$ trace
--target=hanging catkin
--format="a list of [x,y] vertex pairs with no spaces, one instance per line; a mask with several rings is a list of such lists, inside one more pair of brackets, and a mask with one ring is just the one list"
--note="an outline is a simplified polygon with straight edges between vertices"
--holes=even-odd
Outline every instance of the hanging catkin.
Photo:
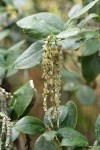
[[44,49],[42,62],[43,68],[44,87],[43,92],[43,106],[45,114],[48,115],[48,111],[47,100],[49,98],[52,109],[50,116],[48,116],[48,117],[50,121],[52,126],[53,126],[52,121],[53,119],[57,118],[57,126],[59,126],[59,116],[60,110],[59,112],[60,98],[60,88],[61,90],[60,81],[60,54],[57,44],[57,40],[55,36],[53,35],[49,35],[51,36],[48,36],[45,42],[45,45],[43,47]]

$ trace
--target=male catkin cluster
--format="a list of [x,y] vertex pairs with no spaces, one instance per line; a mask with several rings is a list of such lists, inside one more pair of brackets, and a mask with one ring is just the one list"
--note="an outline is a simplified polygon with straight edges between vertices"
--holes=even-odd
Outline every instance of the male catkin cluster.
[[2,124],[2,128],[0,136],[0,150],[2,150],[4,147],[6,150],[10,150],[11,148],[11,127],[10,118],[8,117],[7,106],[7,100],[8,100],[12,98],[11,94],[5,91],[4,89],[0,88],[0,116]]
[[11,129],[10,118],[5,115],[5,114],[0,112],[0,118],[2,118],[2,130],[0,136],[0,150],[4,149],[3,148],[3,146],[6,150],[10,150],[11,148],[11,144],[10,146],[11,140]]
[[60,81],[60,73],[59,75],[60,69],[60,55],[59,50],[57,44],[57,40],[55,36],[53,35],[49,35],[51,36],[48,36],[43,47],[44,49],[42,62],[43,68],[44,87],[43,92],[43,107],[46,115],[48,115],[48,112],[47,99],[51,100],[50,101],[50,102],[52,109],[50,116],[48,116],[48,117],[51,122],[51,123],[53,127],[52,120],[56,118],[57,118],[57,124],[59,127],[59,115],[60,111],[59,113],[60,97],[60,88],[61,90]]
[[5,113],[3,114],[7,115],[7,100],[11,99],[12,97],[11,93],[6,92],[5,89],[4,89],[0,87],[0,112]]

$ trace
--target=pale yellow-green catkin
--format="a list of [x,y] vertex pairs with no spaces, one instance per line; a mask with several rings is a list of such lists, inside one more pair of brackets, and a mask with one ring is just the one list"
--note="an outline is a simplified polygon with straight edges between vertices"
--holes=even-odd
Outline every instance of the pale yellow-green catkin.
[[50,120],[53,127],[52,120],[56,118],[57,118],[57,124],[59,127],[59,116],[60,110],[59,112],[60,98],[60,88],[61,90],[60,81],[60,54],[57,44],[57,40],[55,36],[53,35],[49,35],[51,36],[48,36],[45,42],[45,45],[43,47],[44,49],[42,62],[43,68],[44,87],[43,92],[43,108],[45,112],[46,115],[48,112],[47,100],[49,97],[52,109],[51,114],[52,115],[48,116],[49,120],[49,122]]

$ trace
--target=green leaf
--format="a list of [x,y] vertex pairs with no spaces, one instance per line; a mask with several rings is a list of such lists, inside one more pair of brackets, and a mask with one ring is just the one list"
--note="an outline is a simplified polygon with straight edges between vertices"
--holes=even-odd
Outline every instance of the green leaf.
[[76,50],[80,48],[87,40],[86,39],[82,37],[77,37],[79,38],[75,37],[70,37],[72,38],[66,38],[66,39],[59,42],[59,45],[63,48],[61,49],[68,50]]
[[88,86],[84,85],[85,86],[81,86],[80,89],[78,89],[77,93],[76,91],[76,96],[80,103],[85,105],[89,105],[93,104],[94,100],[95,102],[96,96],[93,90],[93,89]]
[[17,114],[18,116],[18,117],[22,115],[25,111],[27,107],[28,107],[32,100],[34,95],[34,88],[33,81],[31,80],[29,81],[22,86],[15,92],[14,91],[14,96],[13,100],[14,98],[13,108]]
[[89,82],[93,81],[97,76],[100,72],[100,60],[98,56],[98,53],[88,56],[84,56],[81,58],[82,72],[84,78]]
[[69,28],[64,31],[63,31],[56,36],[59,40],[59,38],[62,39],[68,38],[74,36],[75,36],[79,34],[81,32],[79,28],[75,27],[73,28]]
[[19,56],[17,60],[14,62],[13,67],[15,69],[25,69],[33,67],[40,63],[42,57],[43,47],[42,47],[44,43],[42,40],[38,40],[40,41],[37,41],[30,46],[23,54]]
[[68,13],[68,17],[70,18],[77,12],[78,13],[82,8],[82,4],[75,4]]
[[31,35],[34,39],[38,39],[45,38],[52,33],[55,34],[57,34],[61,32],[64,28],[64,24],[60,18],[56,15],[52,13],[46,12],[42,12],[44,13],[40,13],[30,16],[26,17],[19,21],[17,23],[18,26],[24,29],[25,33],[29,35],[30,37]]
[[56,134],[56,131],[46,131],[46,133],[45,131],[43,135],[47,141],[52,141],[54,138]]
[[67,102],[66,106],[68,110],[67,116],[66,117],[64,121],[62,122],[60,127],[66,127],[75,128],[77,123],[77,118],[78,114],[76,104],[75,106],[74,102],[70,101],[68,102]]
[[96,38],[99,38],[100,36],[99,32],[98,32],[91,30],[87,32],[84,32],[80,35],[84,37],[85,37],[86,41],[87,40],[94,38],[92,39]]
[[25,41],[21,41],[19,42],[10,48],[8,50],[6,56],[6,61],[7,75],[6,76],[8,77],[16,73],[17,72],[16,68],[15,71],[13,68],[13,71],[11,67],[14,62],[22,52],[22,47]]
[[[95,38],[100,37],[100,34],[98,32],[94,31],[92,30],[94,29],[81,28],[75,27],[71,27],[69,28],[68,28],[64,31],[61,32],[57,35],[55,36],[59,39],[65,39],[67,43],[67,40],[73,40],[73,43],[71,44],[76,43],[74,42],[76,39],[76,42],[80,41],[82,42],[82,39],[84,43],[87,39],[88,40],[92,38]],[[82,45],[81,42],[80,45]],[[88,35],[91,34],[90,36]],[[70,43],[69,45],[71,45]]]
[[79,89],[80,87],[81,86],[77,83],[73,82],[66,82],[68,83],[64,84],[63,89],[65,91],[73,92]]
[[96,138],[100,143],[100,113],[96,121],[95,126],[95,130]]
[[0,42],[2,40],[10,34],[10,30],[6,29],[6,30],[0,32]]
[[84,45],[82,49],[82,55],[84,56],[88,56],[93,54],[97,52],[98,50],[99,52],[100,45],[100,41],[97,39],[91,39],[87,41]]
[[77,12],[70,18],[71,20],[76,18],[84,14],[85,13],[95,5],[99,0],[94,0],[94,1],[90,3],[79,11],[80,12]]
[[[60,107],[60,113],[59,120],[60,126],[62,122],[63,122],[67,115],[68,111],[67,107],[63,105],[61,106]],[[51,125],[47,115],[45,115],[44,118],[44,123],[50,127],[51,127]],[[56,117],[53,121],[54,128],[56,129],[57,127],[57,119]],[[52,108],[49,108],[48,113],[49,116],[51,116]]]
[[79,74],[75,72],[71,72],[67,70],[63,69],[60,71],[61,76],[63,80],[71,81],[75,82],[73,81],[79,81],[80,79],[80,78]]
[[99,15],[98,15],[94,13],[90,14],[78,24],[78,27],[82,27],[81,28],[89,21],[94,18],[99,18]]
[[[89,13],[97,13],[100,17],[100,0],[99,0],[94,7],[92,7],[89,11]],[[86,1],[83,0],[83,5],[86,5],[93,1],[95,0],[84,0]],[[97,21],[97,20],[96,19],[96,21]],[[100,23],[100,20],[99,21]]]
[[18,121],[15,125],[15,128],[19,131],[26,134],[40,134],[44,133],[45,129],[45,127],[43,123],[41,122],[42,121],[34,117],[30,116],[26,116],[24,117]]
[[87,147],[88,146],[88,142],[86,138],[79,132],[73,129],[69,128],[65,128],[67,127],[63,128],[58,131],[58,135],[62,136],[63,138],[61,142],[61,146],[66,146],[81,147]]
[[94,1],[90,3],[86,6],[81,9],[81,10],[77,12],[72,16],[71,17],[67,22],[65,25],[65,28],[67,28],[72,20],[77,18],[84,14],[85,13],[95,5],[99,0],[94,0]]
[[34,148],[34,150],[59,150],[61,149],[56,149],[56,146],[53,141],[48,141],[44,138],[46,137],[40,136],[35,143]]

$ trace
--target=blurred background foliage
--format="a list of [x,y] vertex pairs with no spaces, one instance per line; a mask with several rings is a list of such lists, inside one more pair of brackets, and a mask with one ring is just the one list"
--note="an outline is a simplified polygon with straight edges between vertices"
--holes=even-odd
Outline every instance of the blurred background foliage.
[[[78,0],[0,0],[0,85],[8,91],[12,92],[16,89],[22,84],[30,79],[33,79],[35,86],[37,90],[37,99],[35,104],[30,113],[30,114],[38,117],[42,119],[43,118],[42,101],[42,97],[43,81],[41,77],[42,75],[42,68],[40,64],[36,67],[31,69],[19,71],[14,70],[16,71],[7,70],[4,64],[4,60],[6,60],[6,63],[13,63],[20,54],[33,42],[32,38],[25,36],[21,29],[17,27],[16,22],[22,18],[29,15],[37,13],[46,11],[47,12],[51,12],[55,13],[61,17],[65,22],[68,18],[68,13],[71,8],[76,4],[77,4],[78,8],[83,6],[94,0],[82,0],[84,1]],[[67,66],[67,71],[63,71],[62,76],[62,94],[61,98],[62,104],[66,103],[69,99],[74,100],[78,108],[79,115],[78,120],[77,128],[84,134],[88,137],[91,143],[94,141],[94,123],[100,110],[100,76],[97,77],[95,81],[89,83],[84,80],[86,79],[83,79],[81,71],[81,67],[77,59],[77,55],[81,54],[80,53],[79,51],[75,52],[71,51],[71,54],[69,50],[69,54],[65,53],[64,52],[65,64],[65,69]],[[91,10],[90,8],[90,12],[99,14],[100,16],[100,0]],[[88,24],[94,26],[98,28],[100,27],[99,24],[98,20],[93,21],[93,20]],[[25,44],[17,43],[21,41]],[[5,55],[5,52],[8,52],[8,55]],[[77,93],[77,88],[80,88]],[[24,38],[26,41],[22,41]]]

